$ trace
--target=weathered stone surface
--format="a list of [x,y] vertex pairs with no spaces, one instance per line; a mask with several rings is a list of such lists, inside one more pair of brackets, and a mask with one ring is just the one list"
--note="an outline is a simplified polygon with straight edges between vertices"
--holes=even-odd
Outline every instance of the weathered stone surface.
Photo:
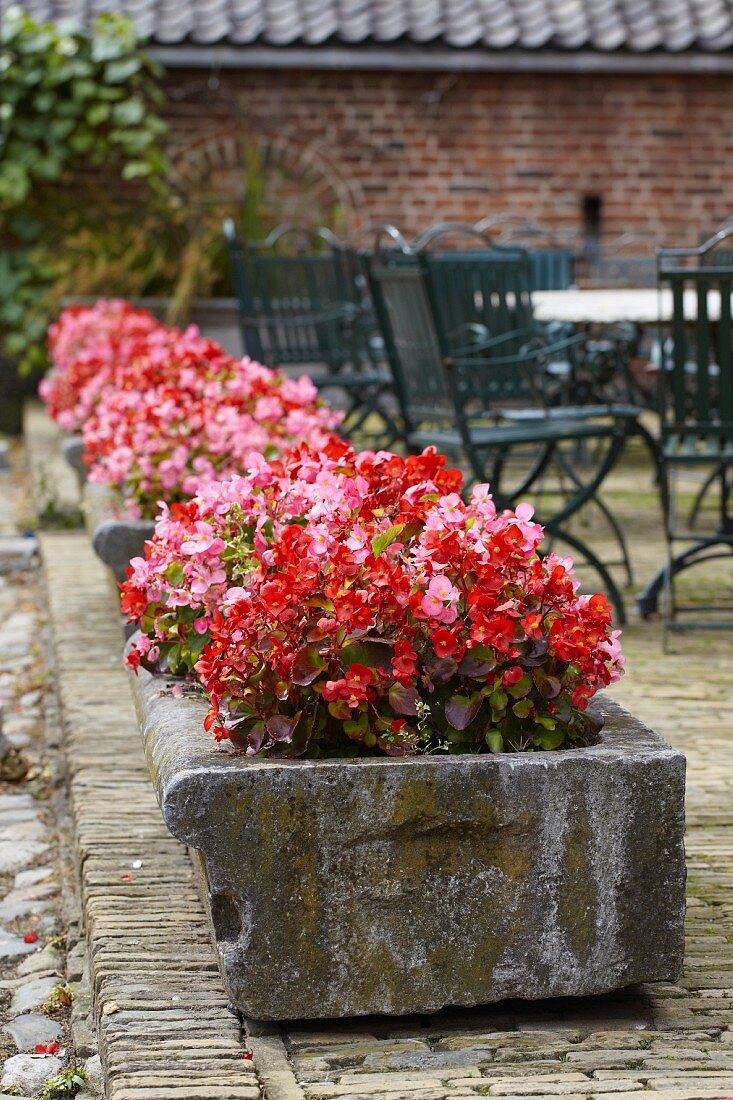
[[0,928],[0,959],[11,958],[36,952],[38,949],[38,944],[31,944],[25,943],[22,937],[14,935]]
[[0,573],[11,572],[30,569],[34,562],[38,548],[37,541],[32,535],[26,536],[0,535]]
[[18,871],[45,853],[50,848],[48,844],[37,841],[8,840],[0,841],[0,873],[8,873]]
[[27,1054],[18,1054],[8,1059],[5,1063],[0,1083],[0,1087],[6,1089],[12,1086],[20,1086],[28,1096],[33,1097],[40,1096],[44,1083],[59,1073],[64,1065],[59,1057]]
[[683,852],[684,757],[604,696],[600,704],[607,720],[599,745],[561,752],[503,756],[286,762],[251,759],[218,751],[201,728],[206,706],[198,699],[172,697],[164,682],[144,674],[133,681],[150,770],[168,828],[195,851],[214,926],[222,971],[234,1003],[257,1019],[427,1012],[449,1004],[472,1005],[513,997],[529,999],[598,993],[641,981],[676,980],[681,967],[685,876]]
[[86,480],[88,468],[83,459],[84,449],[83,437],[79,434],[74,434],[63,438],[62,443],[62,452],[65,460],[75,471],[78,477],[80,486],[83,486]]
[[126,519],[122,513],[118,499],[111,487],[89,483],[85,486],[84,503],[87,529],[91,536],[95,552],[112,571],[117,582],[122,583],[125,579],[130,559],[143,554],[145,541],[153,536],[154,526],[152,521]]
[[55,1040],[60,1040],[62,1035],[62,1027],[58,1022],[44,1015],[32,1013],[20,1016],[9,1023],[3,1029],[12,1039],[19,1051],[24,1052],[32,1051],[37,1043],[49,1043]]
[[29,1011],[41,1005],[48,998],[55,986],[59,985],[59,979],[52,976],[31,979],[20,986],[15,992],[12,999],[10,1009],[11,1015],[19,1015]]

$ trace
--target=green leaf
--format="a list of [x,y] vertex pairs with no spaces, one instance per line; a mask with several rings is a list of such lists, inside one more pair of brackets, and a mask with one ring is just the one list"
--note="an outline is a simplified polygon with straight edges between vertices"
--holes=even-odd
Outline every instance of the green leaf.
[[142,178],[151,175],[152,171],[152,167],[150,163],[146,161],[137,160],[127,163],[122,170],[122,178],[126,180],[131,180],[137,178]]
[[[345,721],[343,728],[346,735],[353,740],[363,740],[369,729],[369,719],[366,712],[358,712],[358,716]],[[377,742],[375,735],[373,743]]]
[[493,728],[486,732],[485,739],[487,745],[492,753],[499,753],[503,751],[503,740],[501,732],[497,729]]
[[533,708],[533,703],[527,699],[523,699],[513,705],[512,710],[516,717],[522,719],[528,717]]
[[489,702],[493,712],[499,714],[503,714],[506,709],[508,701],[508,695],[498,687],[489,695]]
[[106,64],[104,70],[104,79],[108,84],[123,83],[140,70],[141,66],[141,60],[136,56],[132,56],[123,60],[111,61]]
[[145,108],[142,100],[138,97],[132,97],[115,105],[112,109],[113,116],[116,123],[125,126],[134,126],[141,122],[144,116]]
[[328,710],[331,715],[338,720],[342,721],[349,720],[351,716],[351,709],[344,700],[336,700],[328,703]]
[[533,685],[533,681],[530,675],[525,673],[522,678],[517,683],[506,688],[509,695],[515,699],[521,699],[529,693]]
[[375,536],[372,542],[372,552],[375,557],[379,557],[383,551],[401,535],[404,529],[404,523],[392,526],[380,535]]
[[171,674],[176,675],[179,669],[182,651],[183,647],[181,643],[176,643],[169,646],[163,647],[165,651],[165,659]]
[[367,638],[363,638],[348,644],[341,650],[340,657],[341,664],[347,668],[354,664],[361,664],[371,668],[378,667],[390,671],[393,652],[392,644],[383,640]]
[[548,730],[544,730],[535,736],[535,740],[544,750],[552,750],[556,749],[561,745],[565,738],[565,732],[561,729],[557,729],[552,731]]
[[210,640],[210,636],[208,632],[202,634],[194,631],[189,635],[188,642],[188,647],[193,658],[196,660]]
[[184,580],[185,574],[183,565],[179,562],[172,562],[168,567],[166,571],[166,579],[175,587],[179,586],[182,582]]
[[108,120],[110,113],[110,108],[108,104],[104,103],[95,103],[89,109],[86,114],[86,121],[90,126],[95,127]]

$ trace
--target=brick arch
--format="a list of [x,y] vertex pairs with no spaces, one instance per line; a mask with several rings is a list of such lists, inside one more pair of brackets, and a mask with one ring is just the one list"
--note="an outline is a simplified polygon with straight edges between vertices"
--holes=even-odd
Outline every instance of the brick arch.
[[345,177],[334,163],[311,144],[301,144],[283,136],[252,135],[234,129],[218,132],[195,143],[173,147],[170,151],[174,182],[184,194],[194,194],[207,205],[214,206],[244,202],[248,188],[248,174],[253,170],[261,172],[266,204],[271,212],[272,225],[285,221],[299,221],[307,224],[321,220],[351,237],[357,237],[362,227],[363,196],[357,183]]

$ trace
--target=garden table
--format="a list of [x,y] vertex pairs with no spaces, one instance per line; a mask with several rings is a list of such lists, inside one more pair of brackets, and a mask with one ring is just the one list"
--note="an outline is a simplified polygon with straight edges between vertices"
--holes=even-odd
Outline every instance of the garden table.
[[[673,313],[672,292],[668,288],[659,291],[655,288],[629,288],[623,289],[573,289],[554,291],[535,291],[532,296],[535,319],[541,322],[553,321],[582,325],[611,325],[625,322],[641,327],[652,326],[662,322],[671,322]],[[684,312],[686,321],[695,321],[697,314],[697,292],[688,288],[684,294]],[[708,298],[708,317],[712,322],[720,319],[720,297],[718,291],[710,291]]]

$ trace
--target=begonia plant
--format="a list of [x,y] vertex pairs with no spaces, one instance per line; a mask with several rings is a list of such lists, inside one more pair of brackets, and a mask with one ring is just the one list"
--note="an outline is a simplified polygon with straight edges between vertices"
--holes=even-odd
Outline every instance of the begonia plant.
[[49,329],[47,342],[51,370],[39,383],[39,393],[46,405],[48,414],[64,431],[78,431],[89,417],[102,391],[112,384],[116,370],[135,361],[137,357],[145,353],[155,336],[162,338],[167,330],[149,311],[136,308],[120,299],[101,299],[93,305],[75,305],[66,307]]
[[191,502],[175,506],[161,518],[143,559],[134,559],[123,592],[123,607],[143,631],[127,656],[128,665],[195,676],[211,701],[205,727],[250,755],[343,756],[363,754],[465,753],[555,749],[592,740],[599,724],[587,705],[595,693],[621,676],[623,660],[606,597],[580,595],[569,559],[537,553],[543,534],[528,504],[497,514],[487,485],[475,486],[467,502],[461,498],[462,476],[432,449],[406,459],[385,452],[357,454],[338,440],[319,454],[306,446],[270,463],[257,458],[245,476],[206,486]]
[[169,329],[166,338],[152,343],[142,356],[116,370],[113,384],[103,390],[82,430],[90,481],[118,487],[130,517],[154,518],[162,502],[173,503],[187,499],[209,481],[225,479],[246,468],[254,456],[272,457],[302,441],[320,449],[327,445],[343,414],[319,403],[313,383],[305,375],[295,380],[248,359],[236,360],[215,342],[202,338],[194,327],[183,333]]

